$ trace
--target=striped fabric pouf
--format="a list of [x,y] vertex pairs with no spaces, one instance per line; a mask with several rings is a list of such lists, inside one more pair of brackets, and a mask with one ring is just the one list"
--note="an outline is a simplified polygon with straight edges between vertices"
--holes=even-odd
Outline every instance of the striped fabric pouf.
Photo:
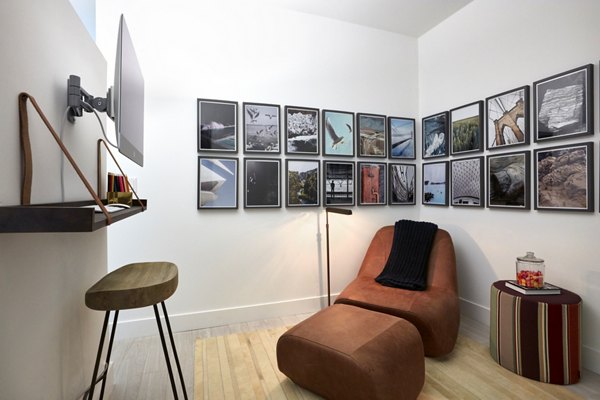
[[524,295],[506,287],[504,281],[497,281],[491,286],[490,313],[490,352],[493,359],[503,367],[519,375],[546,383],[561,384],[575,384],[580,380],[581,358],[580,323],[581,319],[581,297],[563,288],[560,295]]

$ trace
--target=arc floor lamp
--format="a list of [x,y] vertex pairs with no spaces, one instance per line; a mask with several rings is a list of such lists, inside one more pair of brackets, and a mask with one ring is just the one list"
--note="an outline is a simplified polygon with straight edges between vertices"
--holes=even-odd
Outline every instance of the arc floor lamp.
[[329,230],[328,215],[331,211],[331,213],[346,215],[352,215],[352,211],[347,209],[338,208],[332,207],[326,207],[326,244],[327,266],[327,280],[328,302],[328,306],[332,305],[331,304],[330,275],[330,262],[329,239]]

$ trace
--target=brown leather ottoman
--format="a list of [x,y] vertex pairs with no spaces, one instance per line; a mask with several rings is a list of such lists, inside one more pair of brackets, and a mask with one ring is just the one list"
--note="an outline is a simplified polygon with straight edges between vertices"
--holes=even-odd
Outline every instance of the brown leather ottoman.
[[382,399],[416,399],[424,384],[425,374],[423,345],[418,330],[409,322],[401,318],[348,305],[336,304],[321,311],[290,329],[279,338],[277,346],[277,360],[279,369],[295,383],[327,399],[367,399],[371,400]]

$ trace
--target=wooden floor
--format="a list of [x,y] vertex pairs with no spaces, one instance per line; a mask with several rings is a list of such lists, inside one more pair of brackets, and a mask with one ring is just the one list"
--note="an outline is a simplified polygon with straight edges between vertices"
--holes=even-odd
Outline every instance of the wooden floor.
[[[153,336],[115,342],[112,359],[114,363],[114,384],[109,400],[164,400],[173,398],[163,354],[158,336]],[[297,315],[288,317],[202,329],[175,334],[175,340],[185,379],[188,396],[192,400],[194,391],[194,348],[196,339],[230,334],[235,333],[297,324],[309,315]],[[584,369],[581,381],[577,384],[563,387],[585,399],[600,399],[600,376]],[[468,337],[487,346],[489,337],[488,327],[463,316],[461,320],[460,334]],[[515,375],[517,381],[522,378]]]

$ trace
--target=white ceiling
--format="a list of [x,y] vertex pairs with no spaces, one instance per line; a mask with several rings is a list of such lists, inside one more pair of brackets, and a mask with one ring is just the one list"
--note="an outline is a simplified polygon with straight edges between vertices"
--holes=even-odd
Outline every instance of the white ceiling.
[[276,0],[275,3],[285,8],[297,11],[321,16],[375,28],[398,33],[417,38],[462,8],[473,0]]

